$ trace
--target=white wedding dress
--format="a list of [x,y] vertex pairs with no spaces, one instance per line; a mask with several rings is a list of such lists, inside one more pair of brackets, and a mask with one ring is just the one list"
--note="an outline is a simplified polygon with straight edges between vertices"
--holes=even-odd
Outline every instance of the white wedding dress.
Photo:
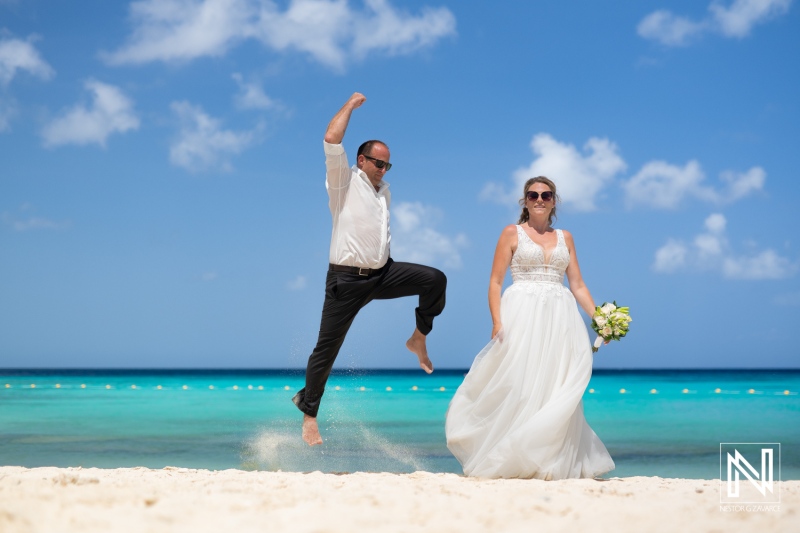
[[553,479],[594,477],[614,469],[615,465],[603,444],[587,423],[583,413],[582,396],[591,376],[593,356],[587,330],[580,316],[575,298],[563,282],[570,255],[561,230],[556,230],[558,243],[548,259],[542,248],[531,240],[521,227],[517,226],[518,244],[510,265],[513,283],[503,294],[501,301],[502,331],[477,356],[450,404],[446,419],[447,446],[460,462],[466,475],[491,478],[526,478]]

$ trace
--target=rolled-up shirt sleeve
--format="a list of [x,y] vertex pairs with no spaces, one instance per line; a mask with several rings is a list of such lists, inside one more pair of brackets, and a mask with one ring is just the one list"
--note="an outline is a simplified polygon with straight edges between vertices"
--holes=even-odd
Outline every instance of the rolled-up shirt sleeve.
[[351,179],[352,173],[348,163],[347,156],[342,144],[330,144],[323,141],[324,150],[326,159],[326,186],[329,196],[329,205],[332,213],[336,213],[342,209],[349,184]]

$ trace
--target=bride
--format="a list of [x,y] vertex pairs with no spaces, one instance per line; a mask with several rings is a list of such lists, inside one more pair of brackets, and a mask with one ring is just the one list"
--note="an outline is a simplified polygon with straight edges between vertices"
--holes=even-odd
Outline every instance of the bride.
[[[597,476],[613,469],[615,465],[603,444],[587,423],[583,415],[582,396],[592,373],[592,352],[587,330],[579,314],[576,303],[591,317],[596,307],[580,273],[573,240],[570,232],[552,229],[558,198],[555,184],[546,177],[535,177],[525,182],[522,214],[518,225],[510,225],[503,230],[496,248],[489,287],[489,306],[493,322],[492,339],[476,357],[469,372],[450,403],[446,419],[447,446],[460,462],[466,475],[479,477],[559,479]],[[513,283],[501,296],[502,282],[510,264]],[[569,282],[569,290],[562,284],[565,271]]]

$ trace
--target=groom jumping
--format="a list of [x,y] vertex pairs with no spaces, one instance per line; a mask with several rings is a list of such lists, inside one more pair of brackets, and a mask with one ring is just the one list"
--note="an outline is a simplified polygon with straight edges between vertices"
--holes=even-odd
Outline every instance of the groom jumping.
[[376,140],[365,141],[358,149],[356,164],[350,168],[342,143],[352,112],[367,100],[361,93],[354,93],[329,123],[323,142],[326,159],[326,185],[333,222],[329,266],[318,343],[309,358],[306,373],[306,386],[291,399],[304,414],[302,439],[311,446],[323,443],[316,419],[325,386],[335,360],[349,328],[360,309],[375,299],[387,299],[419,295],[419,305],[416,309],[416,327],[405,346],[418,357],[421,368],[429,374],[434,370],[427,353],[426,336],[432,329],[433,319],[441,313],[445,305],[446,276],[440,271],[427,266],[393,261],[390,256],[389,210],[391,197],[388,183],[382,179],[391,168],[389,147],[384,143]]

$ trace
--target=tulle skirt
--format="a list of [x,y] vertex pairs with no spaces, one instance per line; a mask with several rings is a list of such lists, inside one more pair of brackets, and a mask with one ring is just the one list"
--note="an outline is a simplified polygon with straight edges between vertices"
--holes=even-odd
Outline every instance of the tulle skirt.
[[461,463],[466,475],[479,477],[555,479],[593,477],[612,470],[615,466],[604,445],[587,423],[583,414],[582,397],[591,376],[593,356],[587,330],[579,314],[574,296],[564,285],[545,282],[516,282],[506,290],[501,299],[502,331],[477,356],[450,404],[446,419],[447,446]]

